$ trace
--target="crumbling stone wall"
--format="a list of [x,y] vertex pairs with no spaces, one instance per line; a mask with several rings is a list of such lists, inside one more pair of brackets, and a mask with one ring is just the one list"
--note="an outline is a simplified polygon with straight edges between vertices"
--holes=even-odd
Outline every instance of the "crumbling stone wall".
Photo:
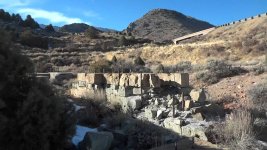
[[100,89],[105,91],[106,96],[107,100],[114,104],[119,104],[127,110],[130,104],[132,108],[133,107],[139,107],[141,102],[144,95],[148,95],[151,93],[151,89],[158,88],[165,86],[170,86],[182,89],[185,89],[189,87],[189,74],[185,73],[161,73],[157,74],[145,73],[125,73],[121,74],[117,73],[105,73],[101,74],[101,73],[97,74],[93,73],[78,73],[76,81],[72,83],[72,86],[70,90],[70,94],[75,97],[81,98],[82,97],[90,98],[92,99],[96,97],[96,92]]

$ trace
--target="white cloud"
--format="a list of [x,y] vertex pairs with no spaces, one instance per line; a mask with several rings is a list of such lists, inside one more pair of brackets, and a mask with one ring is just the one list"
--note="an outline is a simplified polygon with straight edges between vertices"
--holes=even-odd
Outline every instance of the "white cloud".
[[25,15],[29,14],[34,18],[45,19],[52,23],[56,23],[54,24],[61,23],[69,24],[74,23],[82,23],[91,24],[88,22],[86,22],[80,19],[81,18],[76,18],[68,17],[63,14],[59,12],[52,11],[48,11],[40,9],[24,8],[19,8],[17,12]]

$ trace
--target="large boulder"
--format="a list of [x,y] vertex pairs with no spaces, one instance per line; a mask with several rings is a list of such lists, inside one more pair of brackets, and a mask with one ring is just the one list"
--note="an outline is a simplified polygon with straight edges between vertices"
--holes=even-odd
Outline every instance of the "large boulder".
[[188,109],[192,108],[193,104],[193,101],[189,100],[185,100],[184,103],[184,110],[190,110]]
[[208,137],[206,136],[207,128],[208,127],[197,125],[199,124],[189,124],[185,126],[183,126],[181,127],[182,131],[182,135],[188,137],[196,137],[202,140],[207,141],[208,141]]
[[91,131],[87,132],[85,136],[84,137],[83,142],[82,140],[79,144],[79,149],[82,150],[109,150],[111,146],[113,139],[113,134],[109,132],[89,132]]
[[204,103],[206,100],[206,95],[204,90],[202,89],[198,90],[194,89],[190,92],[190,95],[191,99],[195,102]]
[[141,108],[142,106],[142,101],[141,96],[129,96],[131,97],[127,97],[124,102],[121,102],[126,106],[122,108],[126,108],[125,111],[128,110],[137,110]]
[[163,123],[164,127],[173,131],[179,134],[181,134],[181,126],[183,125],[183,121],[177,118],[175,118],[169,117],[171,118],[166,118]]
[[189,87],[189,74],[187,73],[173,73],[174,77],[175,84],[176,83],[177,83],[182,87]]

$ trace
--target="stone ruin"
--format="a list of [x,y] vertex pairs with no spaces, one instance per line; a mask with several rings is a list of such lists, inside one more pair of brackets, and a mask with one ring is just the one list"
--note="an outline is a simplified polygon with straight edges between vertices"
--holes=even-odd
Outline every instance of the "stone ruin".
[[[159,126],[161,126],[171,130],[180,135],[190,137],[197,137],[203,140],[207,141],[208,139],[206,135],[208,129],[212,124],[208,119],[209,115],[219,114],[220,115],[224,115],[223,110],[218,106],[206,103],[206,92],[202,89],[199,90],[190,88],[189,83],[189,73],[160,73],[156,74],[148,73],[125,73],[121,74],[117,73],[105,73],[101,74],[87,73],[78,73],[76,81],[72,83],[72,86],[69,93],[74,97],[81,98],[97,99],[102,99],[104,94],[105,99],[112,104],[119,104],[124,112],[130,114],[135,118],[142,120],[147,120]],[[97,95],[100,93],[101,96]]]
[[149,96],[152,97],[157,93],[156,90],[161,88],[165,86],[170,86],[181,90],[182,91],[188,91],[189,85],[189,74],[185,73],[173,73],[169,74],[165,73],[154,74],[146,73],[125,73],[121,74],[117,73],[106,73],[102,74],[86,73],[78,73],[76,82],[72,82],[72,87],[70,90],[70,94],[75,97],[82,98],[88,98],[95,99],[101,91],[105,94],[107,100],[113,104],[120,104],[124,110],[131,109],[136,109],[134,108],[129,108],[135,106],[128,106],[132,104],[136,106],[134,107],[139,107],[143,99],[147,99]]

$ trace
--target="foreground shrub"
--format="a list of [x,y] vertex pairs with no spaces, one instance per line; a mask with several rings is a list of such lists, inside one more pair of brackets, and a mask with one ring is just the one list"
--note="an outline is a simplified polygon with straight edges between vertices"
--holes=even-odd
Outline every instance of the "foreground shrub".
[[0,32],[0,71],[1,69],[0,79],[0,149],[3,150],[62,150],[68,142],[75,131],[74,128],[75,120],[72,115],[74,110],[65,100],[56,94],[46,82],[40,82],[32,76],[34,68],[30,61],[25,57],[18,54],[18,52],[9,48],[9,41],[6,40],[8,36],[4,32]]
[[32,47],[36,47],[41,48],[48,49],[48,40],[47,38],[43,38],[39,36],[34,35],[30,30],[25,30],[27,31],[22,32],[20,36],[20,42],[21,44],[26,45]]
[[247,107],[251,108],[260,112],[262,112],[267,111],[267,81],[263,81],[263,83],[258,83],[260,84],[255,85],[249,89],[248,94],[249,92],[249,100],[250,100],[248,104],[247,103]]
[[231,149],[236,149],[249,150],[253,148],[259,148],[256,142],[255,136],[253,132],[253,118],[251,114],[248,110],[242,110],[244,109],[240,110],[237,110],[233,112],[227,117],[225,122],[222,124],[215,127],[218,137],[218,141],[226,147],[230,148]]
[[197,79],[209,84],[213,84],[218,82],[219,80],[223,78],[230,77],[243,73],[247,72],[247,71],[239,67],[233,67],[233,66],[228,64],[223,61],[220,61],[212,60],[208,62],[205,68],[207,70],[203,72],[201,72],[196,75]]

